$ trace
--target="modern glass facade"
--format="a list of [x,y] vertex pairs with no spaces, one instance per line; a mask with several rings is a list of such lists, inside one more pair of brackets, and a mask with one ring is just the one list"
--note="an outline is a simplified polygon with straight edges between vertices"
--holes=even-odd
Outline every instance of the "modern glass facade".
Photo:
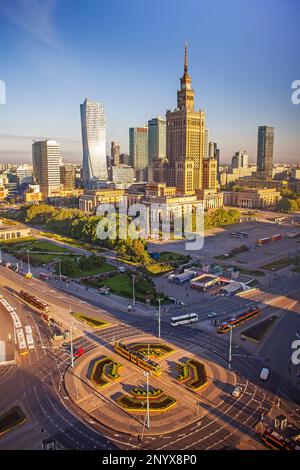
[[91,187],[99,181],[106,181],[108,177],[106,155],[106,118],[104,112],[104,108],[103,104],[91,101],[87,97],[83,104],[80,105],[81,115],[82,138],[83,152],[83,182],[85,187]]
[[148,167],[148,127],[138,127],[134,128],[129,128],[129,139],[130,161],[130,165],[133,166],[136,171],[138,171]]
[[156,158],[160,158],[161,159],[166,157],[166,120],[163,118],[158,116],[157,118],[154,118],[148,121],[148,158],[149,166],[153,167],[153,163]]
[[273,169],[273,158],[274,136],[274,127],[266,126],[260,126],[258,130],[258,136],[257,159],[257,170],[267,179],[272,179]]

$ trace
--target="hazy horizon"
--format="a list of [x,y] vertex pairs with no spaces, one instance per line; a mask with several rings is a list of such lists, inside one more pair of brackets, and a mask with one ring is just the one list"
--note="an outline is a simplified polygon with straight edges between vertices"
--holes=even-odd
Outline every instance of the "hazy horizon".
[[[221,162],[229,163],[235,151],[248,150],[252,164],[256,162],[257,131],[259,125],[270,125],[275,127],[274,163],[300,162],[300,146],[299,137],[300,107],[291,103],[291,83],[300,78],[300,68],[297,46],[300,42],[298,22],[300,7],[298,0],[271,0],[244,2],[237,0],[201,0],[187,0],[183,6],[178,0],[152,1],[150,5],[136,0],[100,2],[93,0],[80,5],[70,1],[39,0],[2,0],[0,7],[1,80],[5,81],[7,92],[6,105],[0,105],[0,161],[31,161],[31,140],[42,138],[52,138],[59,141],[63,160],[81,162],[82,156],[79,106],[87,96],[104,104],[107,121],[107,151],[109,155],[110,140],[119,140],[122,153],[128,153],[128,127],[142,126],[155,116],[176,107],[176,93],[183,70],[183,52],[185,39],[189,45],[189,72],[195,92],[195,106],[206,111],[206,125],[210,130],[210,141],[218,142],[221,152]],[[67,14],[72,7],[72,15]]]

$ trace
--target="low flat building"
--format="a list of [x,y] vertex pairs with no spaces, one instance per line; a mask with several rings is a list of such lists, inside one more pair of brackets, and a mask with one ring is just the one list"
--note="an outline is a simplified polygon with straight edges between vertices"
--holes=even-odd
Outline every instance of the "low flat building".
[[268,180],[243,177],[245,178],[240,178],[236,180],[235,184],[239,187],[253,189],[274,189],[277,191],[281,191],[283,187],[287,187],[288,183],[288,181],[284,180],[283,181],[273,180]]
[[256,209],[272,207],[276,206],[276,205],[281,198],[281,193],[274,188],[272,189],[247,189],[239,191],[224,191],[224,202],[225,206],[234,206],[242,208]]
[[203,190],[197,190],[196,195],[197,193],[197,198],[202,201],[203,205],[205,211],[222,208],[224,205],[224,196],[223,192],[217,192],[213,190],[205,189]]
[[84,190],[84,194],[79,197],[79,209],[85,212],[92,212],[96,211],[98,206],[101,204],[112,204],[118,207],[119,201],[123,198],[125,194],[125,190],[121,189],[111,190],[113,189],[96,189],[94,190]]
[[1,219],[0,222],[0,240],[8,240],[22,238],[29,237],[31,234],[31,229],[22,225],[15,225],[5,224]]

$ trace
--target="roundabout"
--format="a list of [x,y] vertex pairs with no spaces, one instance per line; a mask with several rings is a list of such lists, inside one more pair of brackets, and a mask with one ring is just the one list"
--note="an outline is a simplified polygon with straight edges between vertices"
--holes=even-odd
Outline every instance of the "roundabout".
[[[236,383],[235,375],[218,364],[199,346],[186,340],[172,339],[172,344],[158,339],[151,335],[144,334],[122,343],[107,344],[94,348],[75,361],[74,368],[69,367],[65,373],[64,384],[69,397],[80,410],[81,416],[86,416],[88,423],[95,422],[114,432],[135,436],[146,435],[151,436],[168,434],[179,430],[201,419],[213,408],[220,407]],[[147,411],[147,396],[151,424],[150,429],[145,428],[145,418]],[[149,362],[152,367],[148,368],[143,362]],[[147,378],[149,387],[147,392]],[[187,374],[184,378],[183,371]],[[94,380],[97,374],[98,380]]]

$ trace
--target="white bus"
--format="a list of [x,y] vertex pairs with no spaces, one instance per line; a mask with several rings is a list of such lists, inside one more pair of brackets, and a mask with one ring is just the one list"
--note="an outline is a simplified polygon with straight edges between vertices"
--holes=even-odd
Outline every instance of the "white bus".
[[198,322],[198,314],[194,313],[190,313],[192,314],[188,314],[171,318],[171,326],[176,326],[185,325],[191,323]]
[[34,348],[34,342],[33,338],[32,329],[30,325],[26,325],[24,328],[25,332],[27,345],[29,350],[35,349]]
[[18,328],[17,330],[16,328],[16,335],[18,344],[19,352],[20,355],[24,355],[28,354],[27,344],[26,343],[24,333],[22,328]]

